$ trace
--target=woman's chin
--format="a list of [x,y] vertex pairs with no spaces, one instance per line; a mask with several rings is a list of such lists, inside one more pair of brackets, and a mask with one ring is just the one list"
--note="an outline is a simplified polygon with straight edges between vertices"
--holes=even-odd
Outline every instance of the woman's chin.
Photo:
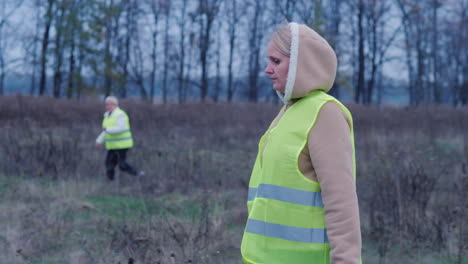
[[273,90],[274,90],[283,94],[284,94],[284,87],[278,87],[274,85],[273,84],[273,88],[272,86]]

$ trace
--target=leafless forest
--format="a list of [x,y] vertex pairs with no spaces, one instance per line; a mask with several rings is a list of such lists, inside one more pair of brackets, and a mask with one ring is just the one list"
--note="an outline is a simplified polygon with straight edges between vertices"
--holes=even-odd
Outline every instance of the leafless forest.
[[183,102],[188,100],[217,101],[241,100],[254,102],[274,99],[262,72],[265,64],[264,48],[273,30],[285,20],[308,24],[324,36],[336,50],[340,67],[333,93],[338,97],[347,97],[357,103],[378,104],[388,101],[415,105],[430,102],[465,106],[468,101],[468,57],[467,0],[352,0],[172,0],[0,0],[0,94],[21,93],[25,94],[72,98],[97,95],[137,96],[143,100],[162,102]]
[[[117,182],[106,182],[104,167],[104,150],[94,149],[94,140],[100,129],[102,102],[13,95],[0,97],[0,217],[0,257],[8,263],[130,263],[221,263],[240,263],[239,247],[246,216],[246,198],[249,175],[256,153],[258,140],[280,107],[269,103],[154,104],[133,100],[123,100],[122,105],[130,115],[137,146],[130,152],[129,161],[146,170],[146,176],[137,179],[121,173]],[[423,106],[407,108],[375,107],[349,104],[354,117],[357,155],[357,184],[360,206],[364,246],[363,255],[364,263],[466,263],[468,230],[466,226],[468,175],[468,109],[437,106]]]
[[[352,0],[124,0],[0,0],[0,263],[143,263],[147,264],[216,263],[236,264],[240,262],[239,246],[246,218],[246,201],[248,181],[256,153],[258,140],[280,108],[263,71],[266,62],[264,48],[272,32],[286,20],[308,24],[325,37],[337,52],[339,67],[333,95],[347,103],[354,117],[357,160],[357,181],[363,237],[363,263],[426,263],[431,264],[468,263],[467,195],[468,183],[468,59],[467,0]],[[136,144],[129,154],[129,161],[147,172],[139,179],[121,173],[113,183],[106,182],[104,167],[105,151],[94,148],[94,140],[99,132],[103,110],[102,96],[117,95],[130,117]]]

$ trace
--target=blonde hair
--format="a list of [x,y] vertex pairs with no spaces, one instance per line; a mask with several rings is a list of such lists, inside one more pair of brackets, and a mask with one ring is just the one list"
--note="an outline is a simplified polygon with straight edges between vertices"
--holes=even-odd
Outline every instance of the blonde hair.
[[114,104],[118,106],[118,99],[114,96],[108,96],[107,98],[106,96],[105,102],[108,102]]
[[283,24],[279,29],[274,32],[271,39],[271,43],[284,55],[290,57],[291,53],[291,38],[292,40],[291,32],[290,28],[288,24]]

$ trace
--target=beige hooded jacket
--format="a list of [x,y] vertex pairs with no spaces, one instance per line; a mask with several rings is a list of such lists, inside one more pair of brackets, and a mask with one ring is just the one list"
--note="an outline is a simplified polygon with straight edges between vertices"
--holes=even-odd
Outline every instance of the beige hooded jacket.
[[[348,118],[335,103],[329,102],[323,106],[311,131],[308,138],[308,143],[304,148],[299,158],[299,168],[306,177],[319,182],[322,190],[322,197],[324,204],[328,238],[331,246],[330,258],[332,264],[359,264],[361,255],[361,236],[358,203],[353,172],[353,152],[350,133],[350,127]],[[337,65],[337,61],[335,53],[328,43],[314,31],[305,25],[290,23],[292,43],[288,76],[284,95],[281,93],[277,93],[286,105],[273,125],[274,127],[291,105],[314,90],[321,90],[328,92],[332,87],[335,77]]]

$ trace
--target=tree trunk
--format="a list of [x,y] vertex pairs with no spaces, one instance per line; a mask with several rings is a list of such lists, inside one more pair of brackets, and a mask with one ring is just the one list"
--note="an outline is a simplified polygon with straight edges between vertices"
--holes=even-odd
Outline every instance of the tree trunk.
[[[215,88],[214,92],[213,97],[214,102],[218,102],[219,95],[221,92],[221,74],[220,72],[221,68],[220,63],[221,65],[221,52],[220,54],[221,48],[221,40],[220,35],[222,34],[218,34],[217,42],[216,59],[216,71]],[[221,29],[221,23],[220,23],[218,31],[219,30]]]
[[257,84],[258,80],[259,64],[259,57],[261,40],[263,36],[261,30],[262,11],[263,7],[260,1],[255,1],[254,6],[255,4],[254,16],[251,23],[252,27],[249,31],[251,32],[249,38],[249,45],[251,49],[249,56],[249,81],[248,100],[252,102],[258,102],[258,88],[259,88]]
[[37,18],[35,33],[35,39],[33,43],[32,67],[30,90],[30,95],[34,95],[36,91],[36,83],[37,63],[37,47],[38,47],[37,43],[38,43],[37,39],[39,39],[40,29],[40,19],[39,21],[40,13],[40,9],[38,8],[36,12],[36,20]]
[[40,80],[39,91],[39,95],[43,95],[45,93],[46,85],[46,79],[47,55],[49,40],[49,33],[53,18],[53,11],[52,11],[55,0],[48,0],[48,5],[46,15],[46,19],[42,41],[41,60],[40,58],[41,68]]
[[202,34],[201,55],[200,53],[201,61],[202,72],[201,81],[201,96],[202,102],[204,102],[206,98],[208,92],[209,86],[208,79],[208,75],[207,71],[208,67],[208,52],[210,39],[211,21],[207,21],[206,25],[204,27],[204,31]]
[[55,98],[59,98],[61,94],[62,78],[63,51],[63,45],[62,37],[63,39],[64,19],[63,21],[65,9],[61,6],[58,10],[58,16],[56,21],[55,30],[56,31],[55,38],[55,48],[54,50],[55,62],[53,90],[53,95]]
[[4,93],[4,81],[6,73],[5,72],[5,65],[3,57],[0,57],[0,95],[3,95]]
[[438,44],[438,40],[439,36],[438,31],[438,15],[437,13],[439,6],[438,0],[433,0],[433,12],[432,17],[433,15],[432,22],[433,22],[432,27],[433,32],[432,33],[432,58],[433,66],[432,64],[433,76],[433,90],[434,102],[439,104],[443,102],[442,101],[441,88],[439,84],[439,74],[438,55],[439,51]]
[[[106,14],[105,21],[105,31],[104,64],[104,93],[105,97],[109,96],[113,90],[112,87],[113,82],[112,79],[112,75],[113,69],[112,64],[111,43],[113,35],[112,33],[113,29],[112,17]],[[111,9],[114,7],[114,2],[115,1],[111,0],[108,8]]]
[[150,97],[151,102],[154,103],[155,90],[156,80],[156,61],[157,41],[157,32],[153,32],[152,35],[152,63],[151,78]]
[[126,31],[124,48],[125,52],[123,59],[123,63],[122,65],[123,71],[122,80],[120,84],[120,94],[121,98],[126,98],[127,96],[129,73],[128,67],[130,62],[130,57],[131,41],[136,30],[133,26],[136,23],[135,18],[135,5],[136,3],[132,0],[126,1]]
[[179,24],[180,31],[179,42],[179,48],[180,56],[179,60],[178,79],[178,102],[182,104],[185,100],[185,47],[185,37],[186,31],[185,27],[186,23],[186,16],[187,0],[182,1],[182,7],[180,11],[181,12],[181,16],[178,24]]
[[162,9],[160,2],[157,2],[150,0],[150,4],[152,15],[154,25],[154,29],[152,32],[152,50],[151,59],[152,63],[151,70],[151,76],[150,99],[153,104],[154,103],[154,99],[156,87],[156,82],[157,60],[157,44],[158,44],[157,40],[159,19]]
[[363,102],[363,93],[365,90],[365,68],[364,45],[363,19],[364,13],[364,5],[363,0],[359,0],[358,11],[358,78],[355,95],[354,100],[356,103]]
[[167,7],[166,14],[165,22],[164,39],[164,59],[163,80],[163,88],[162,86],[163,103],[166,104],[167,102],[168,80],[168,76],[169,58],[169,51],[170,47],[169,40],[169,22],[170,14],[169,7]]
[[[331,18],[330,25],[330,32],[331,36],[329,41],[331,46],[334,50],[338,58],[340,57],[340,53],[338,49],[338,45],[339,29],[341,22],[340,8],[341,0],[332,0],[331,3],[331,10],[330,14]],[[333,96],[337,98],[341,97],[340,96],[340,88],[339,84],[336,83],[338,82],[334,82],[332,87],[329,93]],[[337,70],[337,74],[336,79],[340,79],[340,74]]]
[[[370,28],[372,41],[371,44],[371,71],[370,78],[368,82],[366,95],[365,102],[367,104],[371,104],[372,100],[373,93],[375,81],[375,77],[377,70],[377,31],[378,23],[377,25],[378,18],[377,20],[376,14],[372,14],[372,17],[370,18],[371,24],[370,22],[371,30]],[[377,8],[375,6],[375,1],[373,1],[373,8]]]
[[75,65],[75,54],[74,56],[75,50],[75,40],[74,33],[75,35],[75,30],[73,30],[71,39],[71,43],[69,59],[69,68],[68,83],[66,93],[67,98],[72,98],[74,89],[74,85]]
[[417,94],[416,93],[417,99],[418,97],[417,102],[418,104],[424,101],[426,101],[427,97],[427,88],[424,81],[425,67],[425,54],[423,50],[423,45],[422,34],[421,29],[419,25],[416,25],[417,29],[416,30],[416,56],[417,62],[416,67],[417,65],[416,74],[416,83],[415,83]]

